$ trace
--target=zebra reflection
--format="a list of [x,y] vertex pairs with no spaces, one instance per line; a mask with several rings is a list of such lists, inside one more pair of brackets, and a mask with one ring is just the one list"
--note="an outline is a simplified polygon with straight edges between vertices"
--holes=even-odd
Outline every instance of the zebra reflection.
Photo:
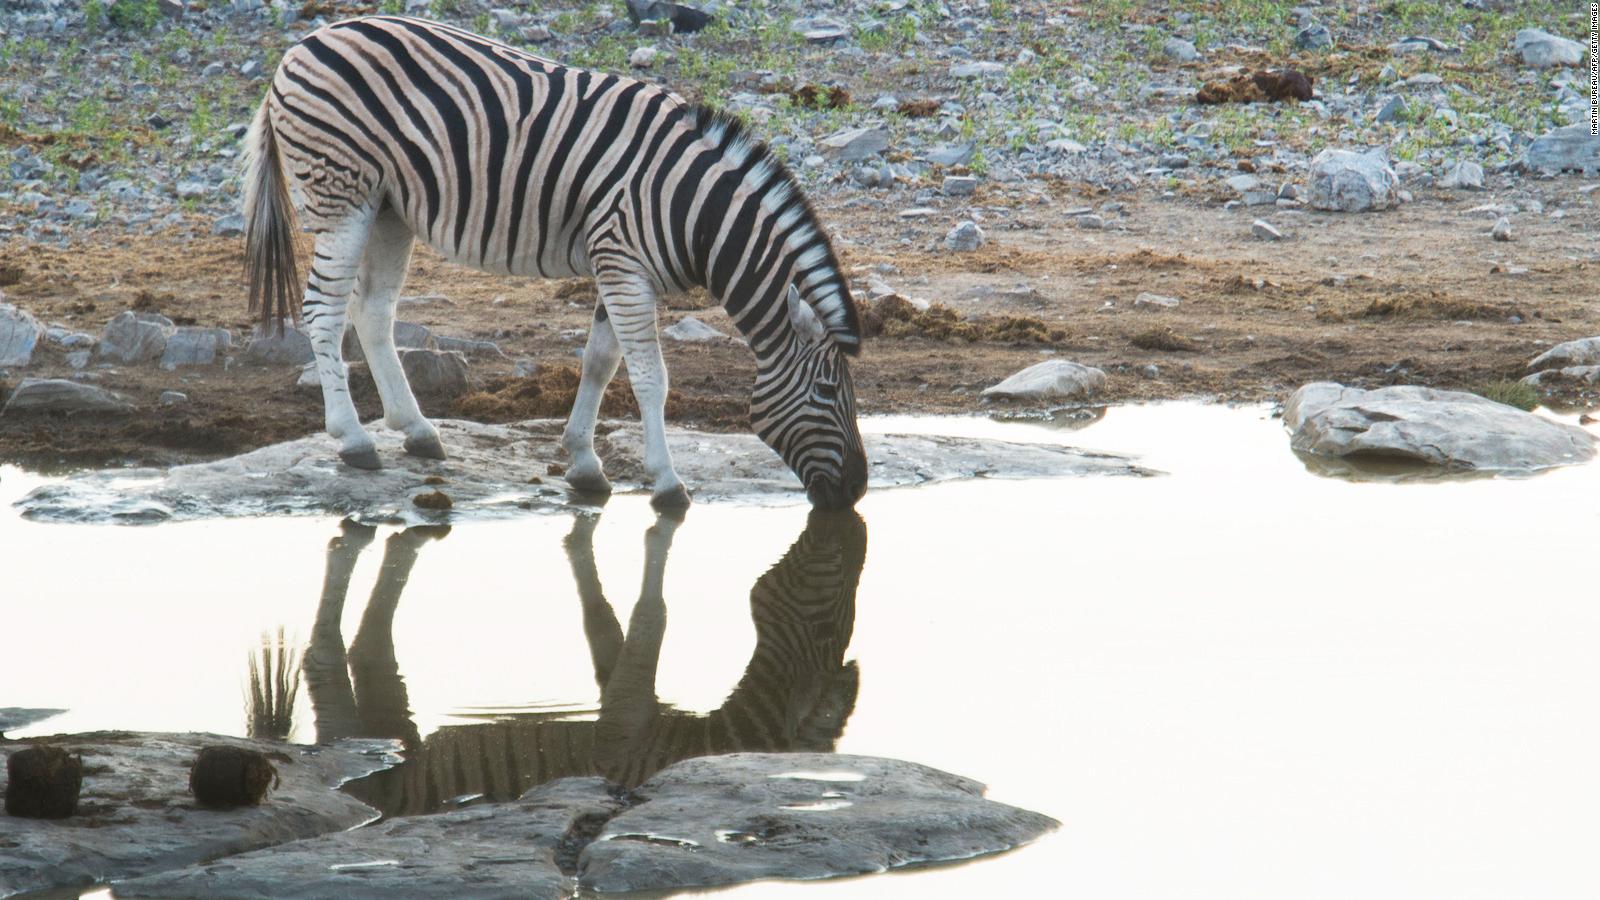
[[668,618],[661,584],[678,519],[662,514],[648,530],[641,592],[624,631],[602,590],[592,540],[599,516],[578,515],[564,543],[583,610],[583,625],[602,702],[596,720],[574,720],[566,713],[526,713],[478,724],[447,726],[420,740],[389,636],[392,617],[419,547],[439,533],[408,529],[388,538],[383,570],[347,653],[338,629],[351,568],[372,535],[352,525],[330,544],[326,582],[304,667],[319,742],[345,736],[398,737],[407,749],[407,763],[351,783],[347,789],[390,815],[426,813],[463,798],[513,799],[531,786],[559,777],[599,774],[622,787],[634,787],[663,767],[689,757],[740,751],[833,751],[855,704],[859,682],[857,665],[843,659],[853,632],[856,590],[865,557],[866,527],[853,511],[812,511],[805,529],[779,562],[756,581],[749,596],[757,643],[743,676],[720,707],[705,714],[681,710],[659,700],[655,678]]

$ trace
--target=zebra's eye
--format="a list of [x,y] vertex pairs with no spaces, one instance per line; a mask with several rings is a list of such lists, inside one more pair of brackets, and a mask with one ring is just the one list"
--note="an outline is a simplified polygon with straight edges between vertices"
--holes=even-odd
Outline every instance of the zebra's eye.
[[831,404],[836,400],[837,394],[837,386],[834,382],[818,381],[814,387],[813,393],[815,398],[820,402],[824,404]]

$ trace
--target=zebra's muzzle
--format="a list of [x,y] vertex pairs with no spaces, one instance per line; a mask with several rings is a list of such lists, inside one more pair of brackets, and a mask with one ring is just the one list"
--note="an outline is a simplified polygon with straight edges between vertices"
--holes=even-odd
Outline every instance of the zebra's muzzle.
[[845,459],[842,476],[836,480],[823,475],[813,476],[807,487],[807,495],[815,508],[834,510],[853,508],[856,502],[864,495],[867,485],[867,465],[864,452],[858,451]]

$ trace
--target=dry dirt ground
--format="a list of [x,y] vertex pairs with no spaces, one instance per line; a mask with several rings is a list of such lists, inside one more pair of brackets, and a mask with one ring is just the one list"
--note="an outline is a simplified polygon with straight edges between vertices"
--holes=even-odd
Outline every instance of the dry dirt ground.
[[[1113,197],[1061,183],[983,186],[966,211],[980,215],[986,203],[1011,210],[986,222],[989,242],[972,254],[928,250],[948,226],[950,209],[931,219],[904,218],[883,202],[819,203],[847,268],[863,287],[874,276],[906,296],[936,303],[933,314],[883,322],[853,369],[862,413],[981,413],[979,390],[1049,355],[1100,367],[1110,375],[1103,403],[1194,397],[1233,401],[1277,400],[1307,381],[1329,379],[1365,386],[1404,382],[1469,389],[1522,374],[1526,361],[1551,343],[1600,333],[1596,193],[1575,177],[1527,183],[1512,197],[1424,189],[1415,202],[1384,213],[1340,214],[1222,206],[1217,197]],[[294,386],[298,370],[240,365],[161,371],[154,367],[95,368],[96,383],[134,399],[141,411],[126,417],[0,416],[0,459],[37,465],[177,462],[231,454],[321,428],[320,392]],[[473,359],[474,393],[452,400],[423,400],[426,413],[496,421],[565,413],[594,296],[586,283],[501,278],[459,268],[420,248],[404,294],[435,299],[402,304],[400,317],[449,336],[495,339],[510,358],[532,358],[542,367],[536,378],[513,379],[511,360]],[[91,233],[72,248],[0,247],[0,286],[11,301],[48,322],[94,333],[126,307],[159,312],[182,324],[218,325],[248,334],[238,238],[98,237]],[[741,343],[664,343],[675,396],[668,415],[677,422],[711,428],[743,428],[753,363]],[[1492,215],[1472,207],[1531,198],[1567,214],[1522,216],[1515,242],[1491,241]],[[57,348],[41,343],[30,377],[71,374]],[[358,363],[352,377],[363,417],[379,415],[376,395]],[[1286,234],[1280,243],[1253,238],[1250,223],[1266,211]],[[1078,228],[1076,211],[1088,206],[1106,215],[1105,230]],[[1141,291],[1177,297],[1176,309],[1137,308]],[[692,297],[671,301],[663,326],[706,302]],[[607,413],[630,413],[631,402],[619,375]],[[155,398],[167,388],[188,393],[188,404],[161,408]],[[732,330],[719,308],[692,311],[720,330]]]

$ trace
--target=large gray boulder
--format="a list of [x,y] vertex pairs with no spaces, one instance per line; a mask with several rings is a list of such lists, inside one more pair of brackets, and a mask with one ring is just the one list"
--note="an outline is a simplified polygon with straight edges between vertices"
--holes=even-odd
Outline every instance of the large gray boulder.
[[1525,152],[1524,165],[1529,170],[1550,174],[1571,171],[1587,173],[1600,172],[1600,136],[1591,135],[1587,124],[1579,123],[1555,129],[1532,141]]
[[265,327],[258,325],[245,349],[245,358],[252,363],[263,365],[302,366],[312,361],[315,356],[309,337],[292,324],[286,323],[280,333],[275,327]]
[[183,326],[177,328],[167,340],[159,363],[161,368],[171,370],[184,366],[209,365],[219,362],[232,346],[232,333],[223,328],[192,326]]
[[1587,47],[1579,42],[1560,37],[1536,28],[1518,30],[1515,36],[1514,45],[1524,64],[1538,68],[1581,65],[1588,60]]
[[1048,360],[1028,367],[983,390],[981,396],[989,399],[1035,401],[1084,401],[1094,398],[1105,385],[1107,375],[1100,369],[1064,360]]
[[[371,820],[377,811],[335,789],[343,781],[387,767],[394,762],[390,741],[347,742],[316,747],[256,741],[205,734],[150,734],[107,732],[53,737],[39,740],[82,755],[86,772],[77,815],[63,820],[0,819],[0,895],[79,886],[179,867],[310,836],[344,830]],[[224,743],[269,753],[281,779],[261,806],[218,811],[197,808],[187,791],[189,768],[201,746]],[[20,741],[0,748],[0,754],[29,745]]]
[[[402,435],[384,430],[373,434],[385,469],[361,472],[339,464],[334,441],[320,434],[221,460],[163,470],[143,469],[80,473],[34,490],[16,504],[26,517],[40,520],[135,523],[265,514],[352,515],[367,519],[427,520],[410,501],[415,494],[441,490],[453,500],[452,519],[518,515],[563,508],[569,503],[565,482],[548,471],[568,461],[557,444],[564,422],[546,419],[503,425],[437,420],[449,460],[422,460],[401,452]],[[1004,478],[1153,474],[1127,457],[1060,446],[926,435],[867,435],[865,441],[873,490],[977,477]],[[706,433],[670,428],[667,439],[679,472],[699,501],[805,501],[797,479],[780,459],[753,434]],[[642,433],[636,423],[606,422],[596,445],[619,492],[647,487]],[[447,482],[436,487],[424,482],[436,475]]]
[[0,303],[0,367],[20,367],[29,365],[33,352],[45,330],[34,316],[10,304]]
[[399,351],[400,362],[408,383],[416,395],[446,399],[455,398],[465,393],[470,387],[468,363],[464,354],[456,351],[441,351],[425,349],[404,349]]
[[1584,462],[1595,456],[1595,438],[1583,429],[1553,421],[1474,394],[1415,386],[1398,386],[1367,390],[1318,381],[1298,389],[1284,407],[1283,419],[1295,451],[1344,458],[1402,460],[1460,470],[1527,471]]
[[1308,202],[1314,208],[1331,211],[1352,212],[1383,210],[1395,205],[1398,199],[1398,180],[1381,149],[1364,153],[1330,148],[1319,153],[1311,162],[1308,180]]
[[162,315],[128,310],[117,315],[104,327],[96,350],[102,358],[129,364],[135,364],[153,361],[163,356],[168,339],[176,332],[176,327],[171,320]]
[[133,411],[135,407],[121,396],[93,385],[65,379],[43,379],[29,378],[23,380],[12,393],[0,413],[2,415],[25,412],[80,413],[125,413]]
[[913,763],[868,757],[805,753],[801,754],[738,754],[697,758],[670,766],[633,791],[621,795],[597,777],[560,779],[532,789],[517,802],[479,806],[437,815],[394,819],[371,827],[306,840],[115,885],[117,896],[248,900],[389,900],[394,897],[563,898],[585,891],[673,890],[778,878],[811,879],[882,872],[901,867],[967,859],[1024,845],[1060,825],[1050,817],[986,800],[980,783]]
[[1579,366],[1589,366],[1600,365],[1600,336],[1562,342],[1537,356],[1528,363],[1528,372],[1538,372],[1543,370]]

